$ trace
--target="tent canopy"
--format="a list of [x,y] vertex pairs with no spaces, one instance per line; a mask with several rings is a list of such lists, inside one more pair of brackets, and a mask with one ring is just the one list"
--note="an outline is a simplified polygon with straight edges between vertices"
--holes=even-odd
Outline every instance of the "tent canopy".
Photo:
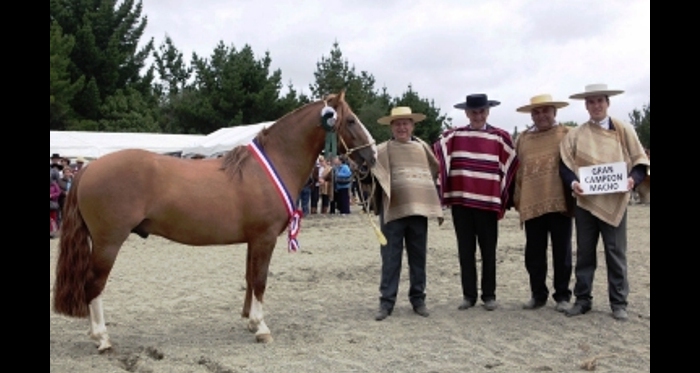
[[50,131],[50,154],[57,153],[63,157],[75,158],[79,156],[95,159],[109,153],[124,149],[134,148],[147,150],[158,153],[177,153],[186,147],[190,147],[204,139],[205,135],[162,134],[158,133],[124,133],[77,131]]
[[208,135],[196,144],[182,149],[181,157],[191,157],[197,155],[201,155],[207,157],[215,157],[221,155],[237,146],[247,144],[264,128],[271,126],[275,122],[263,122],[255,124],[230,127],[222,128]]

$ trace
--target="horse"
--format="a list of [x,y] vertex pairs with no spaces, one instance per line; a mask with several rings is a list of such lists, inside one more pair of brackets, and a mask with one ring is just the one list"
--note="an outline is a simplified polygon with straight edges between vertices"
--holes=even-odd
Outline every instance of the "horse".
[[127,149],[108,154],[92,162],[77,174],[66,199],[53,294],[53,310],[58,314],[78,318],[89,318],[90,328],[88,334],[101,352],[112,347],[107,331],[101,295],[122,244],[132,232],[146,239],[151,233],[185,245],[198,246],[247,243],[246,270],[246,289],[241,316],[248,319],[248,330],[255,333],[256,342],[267,343],[272,341],[271,333],[263,318],[263,300],[271,257],[278,237],[288,225],[291,233],[294,214],[286,202],[296,200],[328,138],[332,138],[338,153],[349,155],[355,162],[373,167],[376,160],[376,144],[371,135],[344,99],[344,91],[297,108],[258,133],[251,143],[233,148],[222,157],[195,160],[175,157],[137,149]]

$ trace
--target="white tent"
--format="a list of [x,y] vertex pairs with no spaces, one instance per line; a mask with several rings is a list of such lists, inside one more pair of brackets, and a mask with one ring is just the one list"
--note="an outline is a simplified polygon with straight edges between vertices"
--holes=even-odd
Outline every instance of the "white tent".
[[232,149],[237,146],[247,144],[264,128],[268,127],[274,123],[273,121],[254,124],[222,128],[210,134],[193,146],[183,148],[181,157],[191,157],[197,155],[201,155],[207,157],[215,157],[224,153]]
[[80,156],[94,159],[115,151],[132,148],[143,149],[158,153],[179,153],[183,148],[193,146],[206,137],[202,135],[164,134],[156,133],[122,133],[79,131],[50,131],[50,154],[58,153],[62,157],[74,158]]

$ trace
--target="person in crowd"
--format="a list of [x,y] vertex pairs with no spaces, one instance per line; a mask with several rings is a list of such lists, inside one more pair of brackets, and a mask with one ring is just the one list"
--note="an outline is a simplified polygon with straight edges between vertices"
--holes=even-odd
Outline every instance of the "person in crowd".
[[310,200],[312,189],[314,184],[313,171],[312,172],[304,185],[301,190],[299,198],[297,202],[297,207],[302,210],[302,213],[304,217],[308,216],[310,213]]
[[58,184],[58,174],[54,173],[50,173],[50,238],[54,239],[59,229],[59,206],[58,199],[61,193],[61,189]]
[[312,186],[310,200],[310,214],[317,214],[318,210],[319,202],[321,198],[320,187],[320,177],[322,176],[324,163],[324,156],[320,154],[312,171],[313,184]]
[[334,192],[333,173],[333,169],[329,163],[328,159],[324,158],[321,162],[319,174],[319,192],[321,200],[321,214],[328,215],[329,211]]
[[334,175],[335,189],[334,200],[336,201],[336,205],[339,214],[344,215],[350,214],[350,191],[353,181],[353,172],[348,163],[348,159],[343,155],[334,158]]

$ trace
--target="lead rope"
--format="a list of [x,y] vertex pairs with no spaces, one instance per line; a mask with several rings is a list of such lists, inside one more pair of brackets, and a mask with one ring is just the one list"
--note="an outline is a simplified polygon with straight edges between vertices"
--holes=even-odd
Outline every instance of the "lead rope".
[[[375,234],[381,246],[385,246],[388,242],[385,236],[380,229],[376,224],[372,218],[370,212],[370,207],[369,203],[365,200],[364,195],[361,189],[361,180],[367,177],[371,177],[372,185],[369,196],[373,196],[375,192],[376,188],[376,182],[375,178],[371,176],[371,171],[368,170],[366,175],[362,178],[358,171],[357,173],[353,172],[353,178],[357,177],[358,181],[358,185],[360,185],[359,196],[360,202],[365,209],[366,210],[362,212],[368,217],[368,219],[375,232]],[[376,209],[381,207],[375,206]]]

